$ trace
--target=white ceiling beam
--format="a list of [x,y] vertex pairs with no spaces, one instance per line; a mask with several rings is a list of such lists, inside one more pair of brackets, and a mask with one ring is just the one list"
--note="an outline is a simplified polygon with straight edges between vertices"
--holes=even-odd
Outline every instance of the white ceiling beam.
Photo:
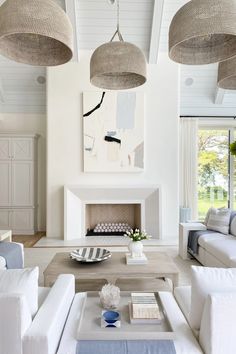
[[153,12],[152,27],[150,40],[149,59],[149,63],[151,64],[155,64],[157,63],[159,47],[161,30],[163,12],[164,0],[154,0],[154,7]]
[[214,103],[219,105],[223,104],[224,99],[226,91],[227,90],[217,87],[214,99]]
[[78,32],[77,19],[76,12],[77,6],[76,4],[77,0],[65,0],[65,4],[66,12],[69,17],[72,24],[74,37],[74,46],[73,61],[79,61],[79,55],[78,36]]

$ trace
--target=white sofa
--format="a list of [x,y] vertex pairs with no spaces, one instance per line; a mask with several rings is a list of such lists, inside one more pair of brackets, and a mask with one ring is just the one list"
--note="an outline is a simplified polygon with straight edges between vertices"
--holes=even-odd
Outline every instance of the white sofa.
[[[216,232],[200,236],[198,243],[199,247],[198,250],[198,254],[194,256],[202,265],[210,267],[218,267],[222,268],[227,267],[236,267],[236,236],[231,233],[235,231],[230,227],[230,234],[226,235]],[[179,227],[179,254],[182,259],[186,260],[193,255],[188,254],[187,248],[189,232],[192,231],[202,230],[206,230],[206,226],[201,223],[181,223]]]
[[60,275],[51,289],[49,288],[39,288],[38,296],[39,308],[33,319],[32,318],[24,295],[14,294],[10,295],[4,293],[0,294],[0,354],[56,354],[58,348],[65,323],[73,300],[75,295],[75,280],[73,275]]
[[[201,324],[200,331],[192,330],[204,354],[235,354],[236,352],[235,327],[236,305],[236,292],[225,292],[223,293],[214,293],[209,295],[205,303]],[[184,286],[175,288],[175,297],[178,304],[190,326],[191,326],[190,318],[191,298],[191,286]]]

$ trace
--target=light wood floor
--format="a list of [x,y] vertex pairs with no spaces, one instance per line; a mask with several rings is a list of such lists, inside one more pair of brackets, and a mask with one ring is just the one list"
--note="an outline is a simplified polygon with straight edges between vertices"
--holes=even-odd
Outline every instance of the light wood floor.
[[24,248],[32,248],[41,238],[45,236],[45,232],[38,232],[34,235],[14,235],[12,236],[12,240],[15,242],[22,243],[24,246]]

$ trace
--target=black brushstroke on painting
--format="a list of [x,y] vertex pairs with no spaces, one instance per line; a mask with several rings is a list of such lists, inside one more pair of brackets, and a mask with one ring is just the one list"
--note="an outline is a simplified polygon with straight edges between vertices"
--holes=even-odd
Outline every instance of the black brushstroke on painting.
[[121,144],[121,140],[110,136],[105,136],[104,139],[105,141],[110,142],[115,142],[119,144]]
[[103,91],[102,96],[100,103],[94,108],[88,112],[84,114],[83,113],[83,117],[87,117],[91,115],[92,113],[100,108],[103,102],[105,94],[105,91],[104,93]]

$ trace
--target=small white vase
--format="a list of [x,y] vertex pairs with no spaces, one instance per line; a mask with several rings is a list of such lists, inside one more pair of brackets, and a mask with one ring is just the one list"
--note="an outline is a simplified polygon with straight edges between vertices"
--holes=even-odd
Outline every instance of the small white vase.
[[143,243],[140,241],[130,241],[129,245],[128,246],[129,250],[131,254],[131,257],[134,258],[142,257],[143,253]]

